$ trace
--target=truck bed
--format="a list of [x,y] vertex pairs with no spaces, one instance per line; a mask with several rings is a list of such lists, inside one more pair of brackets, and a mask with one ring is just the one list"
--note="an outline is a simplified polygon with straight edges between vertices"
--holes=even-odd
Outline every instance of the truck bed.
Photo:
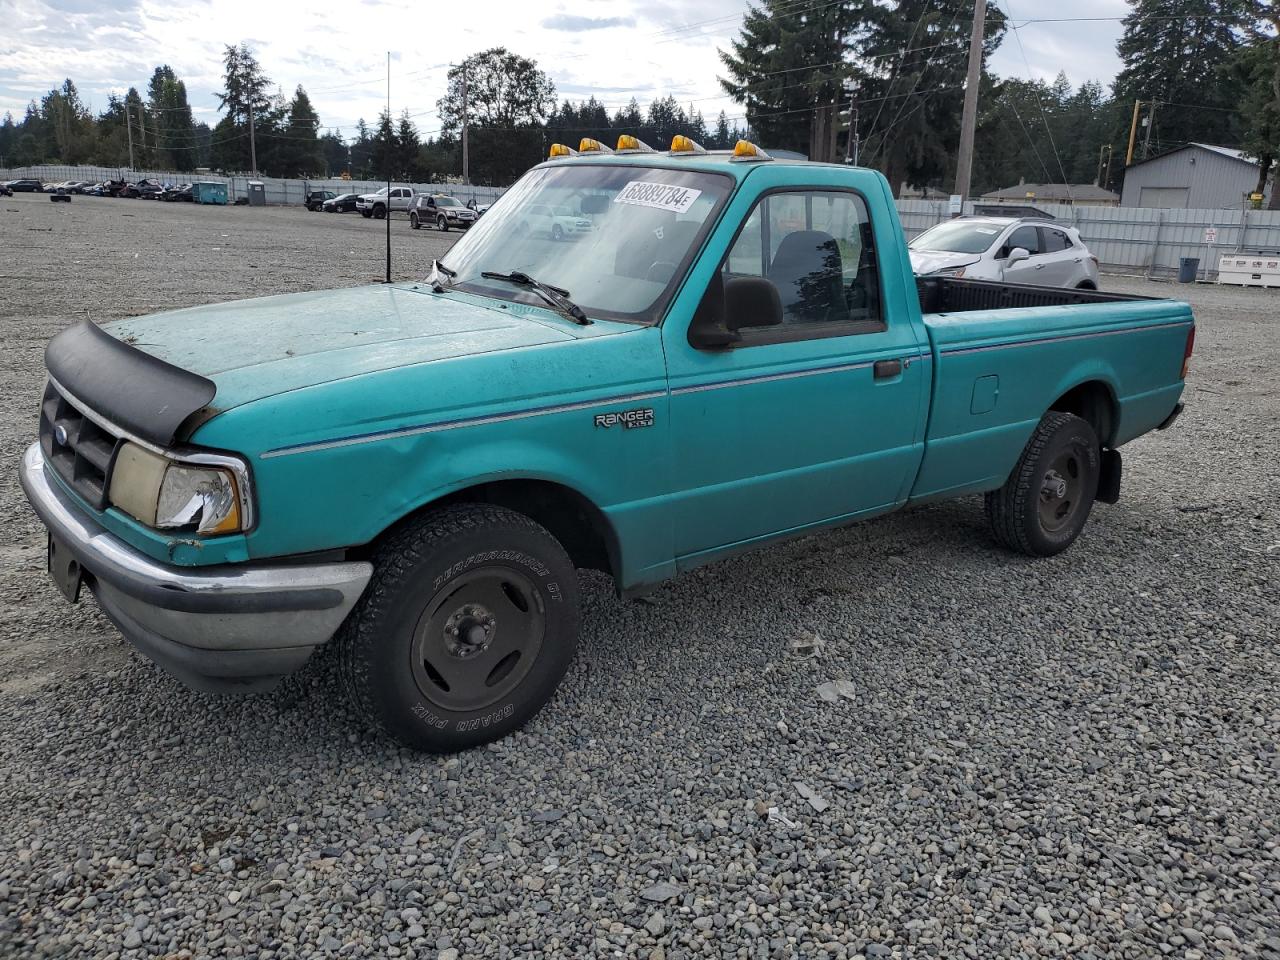
[[1094,290],[1036,286],[988,281],[956,279],[943,277],[917,277],[916,282],[922,313],[929,314],[993,310],[1011,308],[1057,306],[1091,303],[1110,303],[1128,301],[1140,301],[1154,299],[1137,295],[1110,293]]

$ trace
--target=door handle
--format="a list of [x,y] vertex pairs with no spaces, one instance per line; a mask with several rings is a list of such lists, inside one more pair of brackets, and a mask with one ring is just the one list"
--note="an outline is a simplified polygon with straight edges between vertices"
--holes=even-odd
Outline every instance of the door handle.
[[895,377],[901,374],[903,367],[902,361],[898,359],[891,360],[883,360],[875,362],[873,366],[874,379],[885,379]]

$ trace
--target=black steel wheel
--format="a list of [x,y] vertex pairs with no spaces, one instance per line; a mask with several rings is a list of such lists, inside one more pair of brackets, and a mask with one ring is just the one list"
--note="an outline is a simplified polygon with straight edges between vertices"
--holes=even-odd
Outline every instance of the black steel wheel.
[[372,723],[410,747],[435,752],[453,752],[497,739],[521,727],[549,700],[574,657],[579,623],[577,574],[562,546],[542,527],[521,513],[486,504],[456,504],[424,515],[388,537],[375,553],[373,579],[336,641],[340,644],[345,686],[358,711]]
[[1089,422],[1072,414],[1051,411],[1042,418],[1008,479],[1000,489],[986,494],[985,507],[991,529],[997,540],[1009,548],[1034,556],[1051,556],[1068,548],[1079,535],[1088,519],[1096,496],[1101,472],[1101,452],[1099,440]]

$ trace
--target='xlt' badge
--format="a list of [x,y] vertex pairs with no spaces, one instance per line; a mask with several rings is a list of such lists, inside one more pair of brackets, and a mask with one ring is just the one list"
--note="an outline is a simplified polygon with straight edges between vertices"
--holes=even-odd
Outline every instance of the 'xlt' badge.
[[620,425],[626,429],[649,427],[654,425],[654,413],[651,407],[617,412],[613,412],[595,415],[594,423],[597,428],[609,428]]

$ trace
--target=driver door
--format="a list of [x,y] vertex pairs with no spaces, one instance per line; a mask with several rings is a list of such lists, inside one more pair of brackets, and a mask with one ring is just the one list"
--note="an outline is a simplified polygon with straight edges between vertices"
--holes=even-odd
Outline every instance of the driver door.
[[[1037,226],[1024,224],[1018,227],[1010,234],[1002,252],[1006,260],[1002,275],[1005,282],[1035,285],[1044,285],[1047,281],[1040,275],[1047,265],[1041,246],[1040,234]],[[1026,249],[1030,255],[1028,259],[1012,264],[1007,263],[1007,256],[1013,250],[1020,247]]]

